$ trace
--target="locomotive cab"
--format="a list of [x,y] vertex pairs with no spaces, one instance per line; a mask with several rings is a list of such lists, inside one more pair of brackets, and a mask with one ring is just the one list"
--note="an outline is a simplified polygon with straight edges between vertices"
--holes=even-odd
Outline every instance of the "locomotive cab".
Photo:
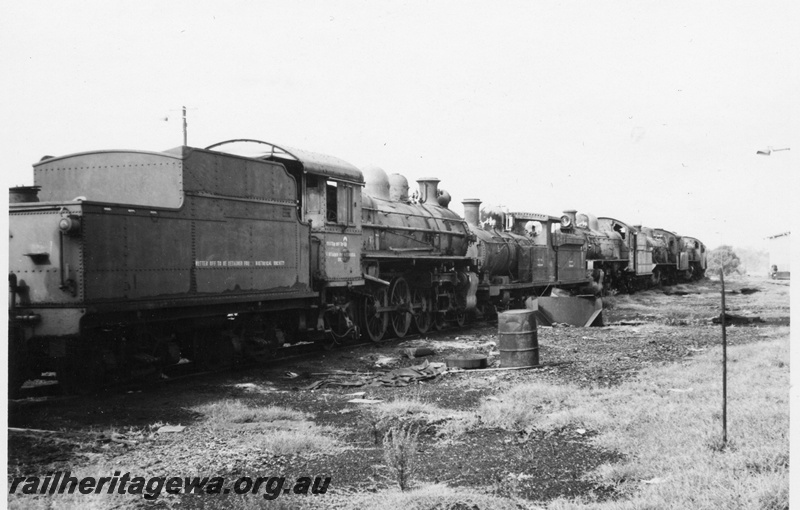
[[313,289],[319,293],[321,302],[319,313],[302,321],[313,329],[326,331],[337,337],[357,334],[355,306],[349,288],[363,286],[365,282],[361,266],[362,238],[362,189],[364,185],[363,174],[359,169],[343,160],[330,156],[300,149],[290,148],[256,140],[232,140],[211,146],[232,145],[236,150],[261,151],[251,157],[282,164],[299,184],[297,198],[299,219],[310,227],[310,249],[304,256],[308,257]]

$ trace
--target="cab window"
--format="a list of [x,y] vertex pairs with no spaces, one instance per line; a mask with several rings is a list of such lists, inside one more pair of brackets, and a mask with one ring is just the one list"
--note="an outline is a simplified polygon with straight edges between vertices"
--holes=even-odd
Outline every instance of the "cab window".
[[330,224],[351,225],[355,225],[355,195],[354,186],[346,183],[328,180],[326,186],[326,223]]

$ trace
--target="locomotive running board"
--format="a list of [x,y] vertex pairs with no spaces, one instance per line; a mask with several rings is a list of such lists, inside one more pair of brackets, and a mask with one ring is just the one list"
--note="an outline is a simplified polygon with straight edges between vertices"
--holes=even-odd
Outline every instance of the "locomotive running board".
[[603,306],[601,298],[589,297],[542,297],[526,302],[527,308],[536,311],[537,323],[544,326],[550,326],[556,323],[567,324],[579,327],[603,326],[602,312]]

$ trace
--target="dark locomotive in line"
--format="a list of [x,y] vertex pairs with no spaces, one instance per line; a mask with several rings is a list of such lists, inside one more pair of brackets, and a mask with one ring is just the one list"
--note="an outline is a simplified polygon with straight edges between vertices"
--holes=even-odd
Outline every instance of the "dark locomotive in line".
[[[26,380],[54,370],[66,391],[82,391],[116,381],[159,374],[163,368],[190,360],[207,369],[225,368],[241,358],[267,359],[283,344],[309,340],[335,342],[363,336],[376,341],[464,322],[468,315],[485,315],[524,305],[527,299],[548,294],[554,287],[592,294],[615,282],[630,282],[629,274],[651,277],[664,267],[669,277],[703,275],[706,248],[699,241],[603,219],[576,225],[574,212],[560,218],[535,213],[495,213],[485,225],[480,220],[480,199],[464,200],[465,220],[449,209],[449,195],[438,188],[438,178],[420,178],[418,196],[410,198],[406,178],[374,168],[363,171],[337,158],[252,140],[233,140],[204,149],[181,147],[164,152],[100,151],[45,158],[34,165],[34,187],[12,188],[10,210],[9,271],[9,378],[12,393]],[[264,148],[257,157],[240,156],[230,151],[243,142]]]

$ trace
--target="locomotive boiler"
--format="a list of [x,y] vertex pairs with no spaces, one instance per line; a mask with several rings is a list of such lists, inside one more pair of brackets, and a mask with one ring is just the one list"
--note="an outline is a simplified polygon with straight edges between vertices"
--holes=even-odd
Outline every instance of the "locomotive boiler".
[[586,271],[585,251],[582,238],[560,230],[560,218],[543,214],[523,212],[507,212],[501,208],[481,210],[481,199],[467,199],[463,202],[465,218],[475,238],[475,243],[469,247],[468,255],[476,260],[476,271],[479,280],[478,291],[478,307],[484,315],[514,307],[524,307],[527,300],[548,295],[552,289],[557,287],[572,291],[583,290],[592,283]]
[[[475,292],[477,277],[470,269],[472,261],[467,255],[468,246],[473,238],[465,221],[447,207],[448,202],[438,188],[439,179],[433,178],[418,179],[419,193],[413,200],[409,197],[407,180],[400,174],[389,176],[379,167],[366,168],[366,185],[363,198],[363,270],[367,283],[367,296],[365,332],[372,340],[378,341],[385,335],[389,324],[393,335],[403,337],[413,324],[418,332],[425,333],[432,327],[441,328],[447,321],[463,324],[467,312],[475,308]],[[389,313],[381,313],[385,308]]]

